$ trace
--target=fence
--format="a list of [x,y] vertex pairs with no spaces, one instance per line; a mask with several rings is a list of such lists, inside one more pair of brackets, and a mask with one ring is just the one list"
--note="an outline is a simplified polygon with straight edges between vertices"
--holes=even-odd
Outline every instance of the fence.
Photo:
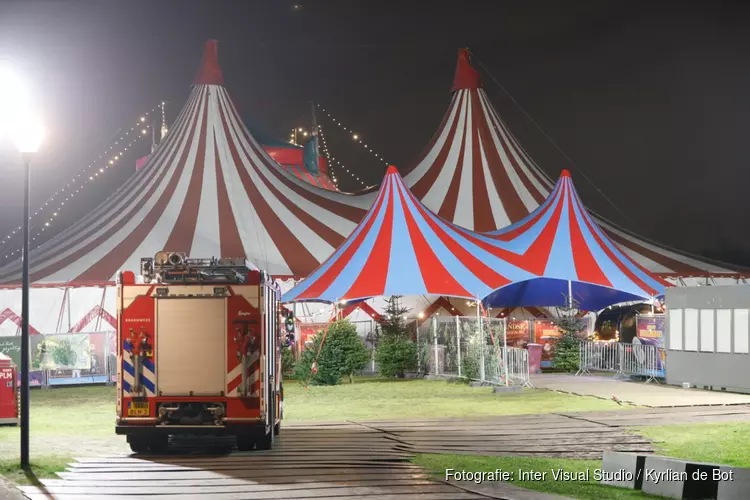
[[528,363],[528,352],[523,348],[506,347],[506,319],[491,318],[434,316],[417,328],[416,337],[418,349],[417,363],[419,372],[431,376],[459,377],[492,384],[505,385],[516,384],[530,386]]
[[654,345],[622,343],[596,342],[581,342],[580,349],[579,369],[576,375],[591,374],[591,371],[614,372],[617,377],[628,377],[637,376],[646,377],[647,382],[666,377],[666,359],[664,349]]
[[[109,383],[115,381],[116,371],[116,332],[101,332],[99,333],[76,333],[45,335],[31,335],[30,340],[30,363],[29,384],[33,387],[47,387],[57,385],[77,385]],[[16,336],[0,337],[0,351],[10,357],[16,365],[20,367],[21,336]]]

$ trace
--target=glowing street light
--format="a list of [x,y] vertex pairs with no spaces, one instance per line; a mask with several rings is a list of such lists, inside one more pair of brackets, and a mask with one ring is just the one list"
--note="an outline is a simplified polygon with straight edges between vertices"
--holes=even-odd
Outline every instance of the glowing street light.
[[29,392],[30,352],[29,321],[29,290],[30,286],[29,273],[29,209],[30,187],[30,171],[32,158],[39,148],[44,136],[44,129],[39,121],[26,110],[24,115],[19,113],[14,135],[16,146],[22,156],[24,163],[24,194],[23,227],[22,272],[22,309],[21,342],[21,402],[20,406],[21,420],[21,467],[25,469],[29,468],[29,411],[30,401]]
[[353,137],[354,140],[358,140],[359,138],[360,137],[356,134],[354,134]]
[[15,130],[19,119],[29,107],[29,99],[28,92],[21,78],[9,67],[0,63],[0,135]]

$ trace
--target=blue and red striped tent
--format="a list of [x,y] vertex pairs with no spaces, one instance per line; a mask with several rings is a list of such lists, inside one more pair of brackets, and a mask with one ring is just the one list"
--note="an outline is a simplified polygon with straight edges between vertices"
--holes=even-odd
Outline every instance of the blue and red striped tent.
[[482,298],[498,288],[514,282],[532,279],[534,275],[491,254],[470,241],[461,229],[433,214],[409,191],[395,167],[390,166],[374,203],[364,218],[347,239],[327,261],[302,282],[284,295],[283,301],[320,301],[327,302],[348,301],[378,296],[405,295],[436,295],[466,298]]
[[375,203],[357,228],[329,259],[305,280],[283,296],[284,301],[318,301],[331,302],[360,299],[378,296],[427,294],[469,298],[482,298],[486,307],[553,306],[565,304],[569,294],[583,310],[599,310],[612,304],[661,296],[667,283],[648,272],[620,250],[595,223],[578,196],[568,172],[564,170],[550,197],[536,210],[515,224],[494,232],[478,233],[457,226],[432,213],[409,191],[395,167],[390,166]]
[[484,301],[486,307],[535,305],[533,306],[555,306],[564,304],[569,293],[582,309],[595,311],[616,303],[654,298],[662,295],[668,283],[647,271],[617,246],[595,222],[584,206],[575,189],[569,172],[564,170],[551,194],[539,208],[518,222],[499,230],[484,234],[483,243],[495,246],[494,254],[538,276],[532,280],[510,284],[489,294]]

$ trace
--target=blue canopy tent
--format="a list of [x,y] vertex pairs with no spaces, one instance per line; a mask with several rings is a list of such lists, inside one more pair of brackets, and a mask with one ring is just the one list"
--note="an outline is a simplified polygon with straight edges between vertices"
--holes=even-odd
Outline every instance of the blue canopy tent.
[[518,281],[496,289],[483,299],[484,307],[563,306],[570,296],[578,308],[595,312],[615,303],[649,300],[662,296],[668,283],[650,273],[628,256],[602,231],[584,207],[573,185],[569,172],[564,170],[553,191],[545,202],[536,210],[520,221],[503,229],[483,234],[482,241],[496,248],[499,255],[506,256],[508,251],[521,257],[517,264],[538,276],[528,280]]

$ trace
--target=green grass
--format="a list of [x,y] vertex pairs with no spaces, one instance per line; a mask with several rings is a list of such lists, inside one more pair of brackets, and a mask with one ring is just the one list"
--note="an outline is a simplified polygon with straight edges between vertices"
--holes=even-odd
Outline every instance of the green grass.
[[654,441],[660,449],[659,453],[667,456],[739,467],[750,467],[750,423],[701,423],[699,424],[685,424],[662,426],[647,426],[633,429],[633,431]]
[[[54,388],[47,390],[31,390],[30,411],[30,427],[35,435],[42,435],[49,434],[70,436],[105,437],[114,435],[115,415],[115,387],[90,386],[86,387]],[[10,438],[16,439],[19,432],[18,428],[2,427],[0,431],[0,442]]]
[[[497,457],[439,454],[423,455],[415,456],[414,462],[432,472],[441,479],[446,480],[445,469],[452,469],[456,471],[479,472],[493,472],[497,469],[514,473],[512,478],[517,479],[519,469],[525,472],[532,471],[547,472],[545,481],[508,481],[512,484],[540,492],[561,495],[580,500],[608,500],[658,498],[637,491],[601,485],[594,480],[594,469],[601,469],[601,460],[553,459],[517,457]],[[551,471],[561,469],[568,473],[575,473],[589,471],[590,477],[589,481],[555,481]]]
[[317,420],[338,420],[455,417],[550,413],[560,411],[587,411],[624,409],[613,402],[591,397],[584,397],[550,391],[527,389],[519,393],[493,394],[491,387],[470,387],[464,384],[440,381],[410,380],[357,379],[354,384],[345,383],[339,386],[311,386],[306,388],[289,380],[284,384],[285,394],[284,418],[288,421]]
[[38,479],[42,479],[57,478],[56,473],[65,470],[66,464],[72,462],[70,457],[46,456],[31,461],[31,469],[30,473],[24,471],[20,468],[18,460],[0,460],[0,475],[5,476],[5,478],[19,485],[38,484]]

